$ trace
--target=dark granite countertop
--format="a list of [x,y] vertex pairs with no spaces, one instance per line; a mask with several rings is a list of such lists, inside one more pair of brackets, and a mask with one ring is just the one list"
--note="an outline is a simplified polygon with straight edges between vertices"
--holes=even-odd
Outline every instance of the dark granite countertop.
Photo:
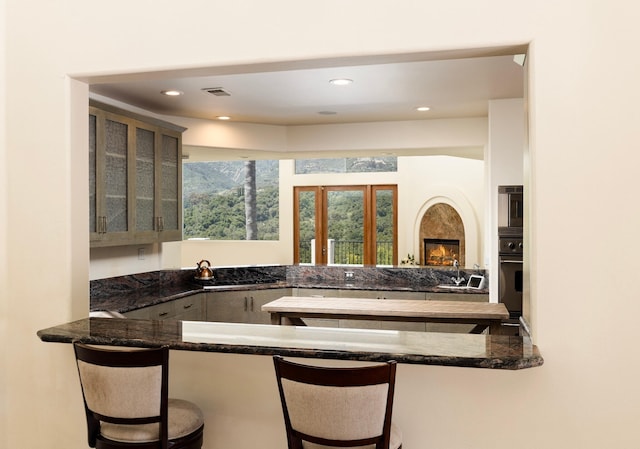
[[90,309],[92,312],[99,311],[112,311],[123,313],[150,306],[209,291],[216,291],[253,290],[279,288],[288,286],[284,283],[273,282],[275,283],[263,284],[227,285],[215,286],[215,290],[210,290],[203,286],[194,284],[166,285],[133,289],[101,296],[97,298],[92,297],[90,303]]
[[87,318],[38,331],[37,335],[45,342],[69,343],[78,341],[90,344],[135,347],[157,347],[165,345],[174,350],[266,355],[280,354],[284,356],[365,361],[383,361],[393,359],[400,363],[500,369],[516,370],[541,366],[544,360],[528,337],[370,330],[225,323],[165,320],[159,321],[110,318]]
[[467,294],[488,294],[488,289],[443,288],[439,285],[446,283],[450,271],[386,268],[349,268],[354,274],[354,279],[347,283],[344,279],[345,267],[264,266],[259,267],[216,268],[216,279],[212,281],[196,281],[191,270],[167,270],[96,280],[90,282],[90,312],[105,311],[123,313],[192,295],[209,291],[254,290],[278,288],[339,289],[347,290],[392,291],[404,292],[408,291]]
[[487,290],[461,289],[453,289],[434,287],[419,289],[405,287],[383,286],[365,286],[325,284],[307,285],[292,285],[285,282],[272,282],[274,283],[227,285],[217,285],[205,286],[192,284],[180,285],[166,285],[133,289],[91,299],[90,311],[113,311],[122,313],[174,300],[196,294],[211,291],[230,291],[259,290],[279,288],[300,287],[311,289],[328,289],[363,290],[397,292],[411,291],[445,293],[474,294],[488,294]]

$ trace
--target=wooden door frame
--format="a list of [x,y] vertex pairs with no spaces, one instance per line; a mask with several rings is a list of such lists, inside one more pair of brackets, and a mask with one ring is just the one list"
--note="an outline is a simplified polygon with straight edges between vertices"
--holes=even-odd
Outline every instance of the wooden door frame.
[[366,185],[343,185],[321,186],[294,186],[293,192],[294,208],[293,218],[294,222],[294,263],[299,263],[300,257],[299,247],[300,243],[299,221],[300,219],[299,206],[300,192],[310,191],[315,193],[315,261],[311,261],[317,265],[326,265],[328,256],[326,245],[328,237],[328,217],[325,211],[328,203],[327,196],[329,191],[363,191],[364,236],[363,261],[365,266],[377,265],[376,243],[376,192],[380,190],[392,190],[392,196],[393,229],[392,244],[393,248],[392,265],[398,265],[398,251],[397,247],[398,231],[397,227],[398,219],[397,213],[398,207],[398,199],[397,184],[368,184]]

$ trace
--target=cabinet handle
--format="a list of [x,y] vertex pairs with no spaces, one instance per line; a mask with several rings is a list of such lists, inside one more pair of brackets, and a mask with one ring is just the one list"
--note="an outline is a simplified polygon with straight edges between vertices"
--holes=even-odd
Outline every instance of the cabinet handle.
[[246,312],[248,309],[248,299],[245,295],[244,300],[244,311]]
[[183,309],[188,309],[192,307],[193,305],[193,303],[189,304],[185,304],[183,307]]
[[167,313],[169,312],[162,312],[158,314],[159,317],[163,317],[169,314]]
[[251,295],[250,300],[250,309],[253,313],[254,309],[254,299]]

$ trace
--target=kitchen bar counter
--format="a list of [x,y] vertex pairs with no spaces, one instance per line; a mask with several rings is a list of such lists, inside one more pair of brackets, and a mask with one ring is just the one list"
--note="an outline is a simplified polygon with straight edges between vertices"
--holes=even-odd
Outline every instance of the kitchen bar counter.
[[364,361],[383,361],[393,359],[400,363],[514,370],[536,367],[543,364],[543,359],[528,337],[496,335],[485,335],[328,328],[162,320],[142,320],[111,318],[88,318],[37,331],[37,335],[45,342],[69,343],[78,341],[90,344],[135,347],[157,347],[165,345],[174,350],[265,355],[279,354],[283,356]]

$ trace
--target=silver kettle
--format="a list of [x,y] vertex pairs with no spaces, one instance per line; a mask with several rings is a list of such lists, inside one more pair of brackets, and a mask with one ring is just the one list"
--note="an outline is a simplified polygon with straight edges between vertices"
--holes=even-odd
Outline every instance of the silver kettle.
[[[213,270],[209,261],[207,260],[202,260],[197,263],[197,267],[195,277],[196,280],[209,280],[214,279]],[[206,267],[205,265],[206,262]]]

